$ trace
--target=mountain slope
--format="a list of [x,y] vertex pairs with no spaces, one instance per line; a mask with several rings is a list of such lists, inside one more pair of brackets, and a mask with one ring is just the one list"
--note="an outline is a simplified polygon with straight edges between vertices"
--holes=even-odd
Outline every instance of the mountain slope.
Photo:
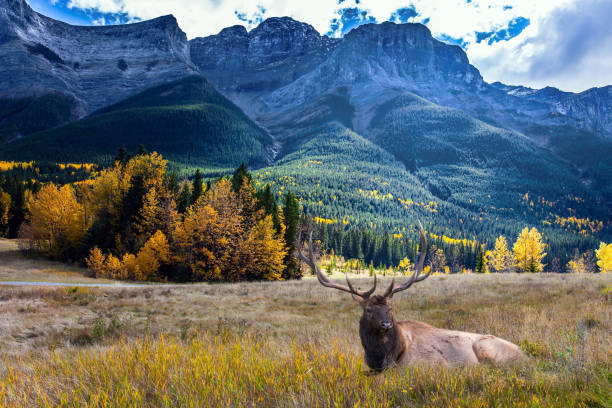
[[90,116],[76,122],[54,129],[29,135],[0,147],[0,157],[15,160],[83,161],[104,162],[113,157],[119,147],[124,145],[130,151],[135,151],[141,143],[151,150],[156,150],[174,162],[207,167],[225,168],[236,166],[244,161],[252,166],[261,166],[265,164],[267,151],[271,144],[270,137],[239,110],[235,105],[217,92],[206,80],[199,76],[193,76],[152,88],[138,95],[99,111]]

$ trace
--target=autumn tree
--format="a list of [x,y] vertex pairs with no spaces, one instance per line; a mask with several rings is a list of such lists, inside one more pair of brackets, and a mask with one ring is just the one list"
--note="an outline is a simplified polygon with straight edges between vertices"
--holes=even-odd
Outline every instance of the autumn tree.
[[495,272],[507,272],[511,271],[515,264],[515,259],[511,251],[509,250],[507,241],[504,236],[499,236],[495,242],[494,249],[490,252],[488,256],[490,268]]
[[162,206],[156,188],[150,188],[145,195],[137,216],[135,220],[135,230],[143,241],[150,237],[153,233],[161,228],[162,220],[161,221],[162,211]]
[[80,244],[86,232],[88,226],[83,205],[78,202],[73,188],[69,184],[58,188],[52,182],[42,188],[32,199],[28,205],[29,211],[27,223],[24,227],[24,236],[29,239],[33,248],[53,258],[60,259],[68,259],[73,256],[75,250]]
[[443,273],[445,272],[446,264],[446,258],[443,250],[439,248],[432,248],[430,255],[430,265],[434,272]]
[[282,279],[282,273],[285,268],[284,261],[287,252],[283,238],[282,233],[277,233],[273,224],[272,217],[269,215],[258,221],[249,233],[247,239],[239,246],[236,258],[235,270],[238,276],[230,276],[230,280],[278,280]]
[[568,273],[585,273],[589,272],[587,266],[586,258],[586,254],[582,254],[576,249],[572,258],[566,265],[566,269]]
[[414,267],[414,266],[408,258],[409,257],[404,257],[399,263],[398,268],[402,274],[407,275],[411,274]]
[[[162,232],[158,230],[153,234],[141,249],[136,257],[135,266],[129,265],[125,265],[131,267],[136,280],[145,281],[158,280],[161,278],[158,274],[160,267],[164,264],[168,264],[171,258],[170,249],[167,238]],[[123,261],[132,261],[128,258]]]
[[612,273],[612,243],[606,244],[603,242],[601,242],[599,247],[600,248],[596,250],[597,264],[601,273]]
[[178,225],[174,231],[175,253],[178,261],[184,264],[190,271],[194,279],[221,280],[227,278],[232,257],[243,238],[243,228],[242,209],[236,194],[232,189],[231,183],[226,179],[221,179],[193,206],[189,209],[183,222]]
[[534,226],[531,230],[527,227],[523,229],[513,247],[513,250],[519,269],[524,272],[542,272],[544,265],[542,261],[546,254],[544,251],[546,245],[543,241],[541,235]]
[[8,193],[4,192],[0,188],[0,236],[4,236],[8,233],[9,223],[9,213],[11,206],[11,201],[12,203],[11,197]]
[[96,277],[102,277],[104,273],[105,269],[104,265],[105,263],[105,257],[100,248],[96,246],[91,250],[89,255],[86,259],[86,265],[90,271],[94,272]]
[[[294,246],[299,210],[294,195],[287,202],[287,209],[291,217],[291,232],[287,234],[283,212],[272,197],[267,206],[262,204],[244,164],[239,168],[232,179],[222,178],[205,189],[200,172],[196,177],[194,190],[185,182],[181,191],[185,193],[184,213],[180,212],[175,200],[179,188],[175,178],[166,175],[166,161],[155,152],[148,154],[142,151],[130,159],[120,152],[113,166],[100,172],[97,177],[77,185],[77,191],[70,185],[58,187],[53,184],[46,185],[33,197],[26,189],[24,196],[31,196],[23,207],[28,211],[28,222],[23,229],[25,237],[30,239],[32,247],[53,258],[81,260],[99,277],[148,281],[173,280],[209,280],[230,281],[263,279],[272,280],[286,278],[287,260],[293,258],[288,254],[287,238]],[[0,193],[0,209],[7,205]],[[195,203],[190,203],[193,194],[199,195]]]

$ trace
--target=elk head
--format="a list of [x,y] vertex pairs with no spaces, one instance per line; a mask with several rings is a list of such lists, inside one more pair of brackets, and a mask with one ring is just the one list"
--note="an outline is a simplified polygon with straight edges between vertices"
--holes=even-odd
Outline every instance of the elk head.
[[321,271],[317,265],[313,254],[312,233],[311,231],[308,241],[308,256],[305,256],[300,245],[301,237],[301,231],[299,232],[297,245],[298,257],[310,267],[315,272],[319,282],[324,286],[350,293],[354,300],[355,300],[363,307],[363,313],[360,324],[373,332],[378,332],[383,333],[394,328],[395,322],[391,312],[391,307],[390,300],[394,294],[407,289],[415,283],[422,281],[431,275],[431,269],[427,274],[423,274],[423,269],[427,248],[427,243],[426,236],[421,223],[417,221],[416,226],[421,239],[421,249],[419,259],[414,272],[405,282],[396,287],[394,279],[386,290],[383,295],[378,295],[372,296],[376,288],[377,280],[375,273],[373,285],[368,291],[362,291],[355,289],[350,281],[346,272],[345,275],[347,286],[330,281]]

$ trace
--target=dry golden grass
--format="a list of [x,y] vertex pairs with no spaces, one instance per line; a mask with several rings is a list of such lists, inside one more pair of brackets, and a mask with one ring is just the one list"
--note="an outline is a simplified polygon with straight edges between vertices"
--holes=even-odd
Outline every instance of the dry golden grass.
[[[358,333],[359,308],[346,294],[321,287],[313,278],[299,282],[175,285],[140,288],[0,288],[0,406],[217,406],[471,406],[610,406],[612,377],[612,304],[603,292],[612,282],[612,275],[520,275],[436,275],[394,298],[395,318],[420,320],[436,326],[497,335],[521,345],[532,358],[525,366],[504,368],[482,367],[392,369],[376,377],[365,376]],[[369,284],[369,279],[358,280],[363,287]],[[389,281],[383,278],[380,287]]]
[[95,283],[103,281],[86,276],[85,270],[77,267],[73,267],[57,262],[50,261],[40,258],[28,258],[23,256],[19,249],[19,241],[0,238],[0,281],[34,281],[57,282],[82,283]]

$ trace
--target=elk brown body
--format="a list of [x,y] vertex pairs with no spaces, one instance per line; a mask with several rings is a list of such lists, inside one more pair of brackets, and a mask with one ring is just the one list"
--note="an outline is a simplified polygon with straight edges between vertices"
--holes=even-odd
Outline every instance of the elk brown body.
[[421,239],[421,251],[415,271],[407,281],[396,287],[393,280],[383,295],[372,296],[376,288],[376,274],[372,289],[365,291],[356,290],[346,276],[348,286],[335,283],[322,274],[316,263],[312,250],[312,233],[309,240],[309,250],[308,257],[303,254],[299,240],[297,246],[299,258],[312,268],[321,284],[325,286],[347,292],[360,304],[363,310],[359,325],[359,332],[364,352],[366,364],[374,371],[380,371],[396,365],[437,364],[449,365],[490,363],[501,364],[523,359],[524,355],[517,345],[495,336],[437,328],[424,323],[410,320],[396,322],[391,311],[391,301],[393,294],[407,289],[415,283],[422,281],[431,275],[431,269],[427,274],[423,274],[423,267],[427,250],[427,242],[425,233],[421,224],[416,223]]

